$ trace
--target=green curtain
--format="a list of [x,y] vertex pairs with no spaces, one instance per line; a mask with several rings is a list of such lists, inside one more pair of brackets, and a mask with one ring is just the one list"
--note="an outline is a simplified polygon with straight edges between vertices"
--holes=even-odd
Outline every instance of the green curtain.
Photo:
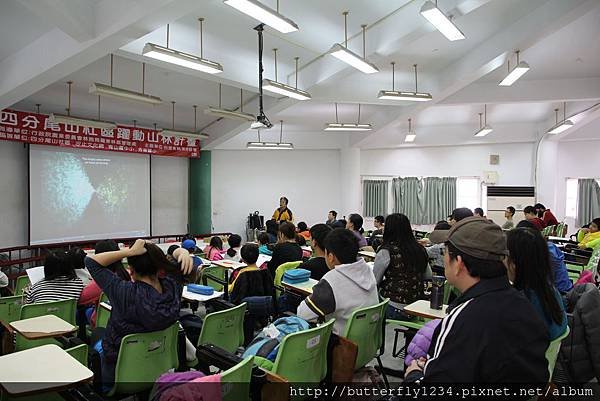
[[434,224],[441,220],[445,220],[448,215],[456,208],[456,177],[428,177],[424,179],[424,197],[423,216],[421,224]]
[[423,190],[421,181],[416,177],[408,177],[400,178],[393,178],[392,184],[393,192],[393,211],[396,213],[402,213],[406,215],[413,224],[422,224],[424,203]]
[[593,219],[600,216],[600,187],[595,179],[578,179],[578,208],[577,213],[579,226],[587,224]]
[[388,180],[363,180],[363,215],[366,217],[373,217],[379,215],[387,215],[388,203]]

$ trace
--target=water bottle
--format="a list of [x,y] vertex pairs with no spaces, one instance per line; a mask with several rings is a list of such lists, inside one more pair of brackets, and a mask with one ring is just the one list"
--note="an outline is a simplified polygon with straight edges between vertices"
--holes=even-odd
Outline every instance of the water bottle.
[[432,276],[432,283],[430,303],[430,309],[441,310],[443,305],[443,288],[445,281],[445,277],[441,276]]

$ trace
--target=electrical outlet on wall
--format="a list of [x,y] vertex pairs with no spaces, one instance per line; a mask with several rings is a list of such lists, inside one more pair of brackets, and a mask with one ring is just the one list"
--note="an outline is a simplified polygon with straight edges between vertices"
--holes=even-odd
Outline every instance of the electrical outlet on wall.
[[490,165],[498,165],[500,160],[500,156],[497,154],[491,154],[490,157],[490,162],[489,160]]

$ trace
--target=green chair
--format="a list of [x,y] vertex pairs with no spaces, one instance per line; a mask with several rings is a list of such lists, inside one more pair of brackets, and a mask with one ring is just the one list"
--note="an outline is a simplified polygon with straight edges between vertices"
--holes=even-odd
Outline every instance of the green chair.
[[246,308],[245,302],[237,306],[229,309],[211,313],[205,316],[197,345],[213,344],[229,352],[234,353],[244,342],[244,319]]
[[270,371],[294,383],[320,383],[325,377],[327,369],[327,347],[332,331],[335,319],[332,319],[318,327],[290,334],[284,337],[280,345],[277,356]]
[[249,356],[241,362],[229,369],[221,373],[222,395],[222,401],[250,401],[250,383],[253,365],[253,356]]
[[568,336],[570,332],[570,328],[567,326],[565,332],[557,338],[551,341],[549,346],[546,351],[545,356],[548,362],[549,378],[549,383],[552,379],[553,373],[560,348],[562,340]]
[[[383,349],[384,336],[385,312],[389,299],[385,299],[381,303],[368,307],[358,309],[353,312],[346,326],[344,336],[358,345],[358,352],[355,366],[355,370],[363,367],[375,357],[382,371],[383,367],[380,357]],[[387,378],[384,373],[384,380],[388,386]]]
[[[274,282],[275,286],[280,287],[281,287],[281,283],[284,275],[286,271],[297,268],[301,263],[302,265],[302,261],[295,261],[291,262],[287,262],[282,264],[278,266],[275,272]],[[281,295],[279,289],[277,292],[277,298]]]
[[8,326],[8,324],[12,322],[20,319],[21,308],[23,304],[23,295],[16,295],[14,296],[4,297],[0,298],[0,320],[3,324]]
[[15,287],[14,295],[21,295],[26,287],[30,285],[30,280],[28,276],[29,275],[24,275],[17,277]]
[[171,369],[176,369],[178,366],[177,343],[178,324],[177,323],[163,330],[146,333],[131,334],[124,337],[121,342],[115,370],[115,384],[108,394],[109,398],[116,394],[134,394],[150,389],[159,376]]
[[450,297],[450,296],[453,292],[456,296],[460,296],[460,292],[446,280],[444,284],[443,300],[443,304],[448,304]]
[[64,350],[83,365],[87,367],[88,365],[88,345],[86,344],[80,344],[80,345]]
[[102,293],[96,310],[96,327],[107,327],[108,320],[110,319],[111,314],[111,310],[104,307],[99,303],[110,304],[108,298],[105,293]]
[[[77,303],[77,299],[68,299],[64,300],[22,305],[20,313],[19,320],[42,316],[51,314],[56,316],[71,324],[76,325],[76,318],[75,318]],[[51,338],[35,340],[29,340],[17,332],[15,335],[15,350],[19,351],[47,344],[54,344],[61,345],[57,341]]]
[[211,287],[216,291],[223,291],[223,285],[211,279],[208,275],[212,276],[223,281],[225,280],[225,268],[217,266],[209,266],[202,269],[201,280],[202,283]]

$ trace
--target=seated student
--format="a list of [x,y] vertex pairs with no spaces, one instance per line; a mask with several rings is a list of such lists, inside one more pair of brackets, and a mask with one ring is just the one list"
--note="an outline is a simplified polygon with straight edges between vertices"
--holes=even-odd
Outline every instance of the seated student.
[[[566,265],[564,261],[564,254],[560,248],[555,243],[550,241],[546,241],[549,254],[553,283],[555,287],[561,294],[565,294],[573,288],[573,283],[569,277]],[[527,220],[523,220],[517,224],[516,228],[525,228],[536,229],[532,222]]]
[[513,218],[515,214],[515,208],[511,206],[508,206],[505,211],[504,216],[505,214],[506,222],[502,225],[502,229],[507,230],[512,229],[514,226]]
[[303,251],[296,241],[296,233],[293,223],[287,222],[282,222],[279,227],[278,236],[278,241],[273,250],[272,258],[267,264],[269,272],[270,272],[273,278],[275,276],[276,269],[283,263],[302,260]]
[[[193,262],[188,251],[183,248],[174,249],[173,257],[181,264],[180,268],[171,264],[161,249],[154,244],[139,239],[128,249],[101,253],[86,258],[85,263],[92,276],[110,300],[112,308],[111,317],[105,330],[97,329],[93,337],[100,336],[100,341],[91,344],[101,355],[102,381],[106,389],[114,383],[115,369],[121,341],[127,334],[150,332],[165,329],[177,322],[179,317],[182,289],[182,284],[177,279],[194,271]],[[105,268],[127,257],[133,281],[124,281]],[[169,273],[163,278],[159,278],[158,273],[160,269]]]
[[266,231],[269,237],[269,243],[273,244],[277,242],[278,231],[279,225],[276,220],[271,219],[271,220],[266,221],[265,225],[266,227]]
[[304,222],[299,222],[297,227],[297,231],[299,235],[303,236],[306,240],[310,240],[310,233],[307,224]]
[[327,265],[330,269],[313,288],[313,293],[300,304],[297,311],[297,316],[311,322],[326,321],[332,318],[336,319],[333,328],[335,335],[344,333],[347,322],[353,311],[359,308],[370,306],[379,303],[376,281],[372,270],[361,257],[357,259],[359,248],[355,234],[349,230],[338,228],[330,232],[325,239],[325,257]]
[[383,234],[385,224],[385,220],[383,216],[379,215],[374,217],[374,224],[375,230],[373,230],[367,242],[371,246],[376,249],[381,245],[381,239],[377,237]]
[[523,211],[526,220],[530,221],[534,226],[537,230],[542,230],[546,227],[545,223],[541,219],[537,217],[537,214],[534,207],[532,206],[526,206]]
[[590,224],[588,228],[583,228],[578,231],[577,235],[578,247],[582,249],[592,248],[593,249],[600,244],[600,218],[594,218]]
[[[429,235],[427,239],[426,247],[425,249],[432,266],[432,269],[435,273],[443,275],[444,268],[443,255],[445,244],[441,238],[447,234],[447,232],[451,227],[447,221],[442,220],[435,225],[434,229]],[[423,243],[422,241],[418,241],[419,243]]]
[[553,279],[551,270],[548,250],[546,241],[538,230],[531,228],[517,228],[507,232],[507,245],[509,256],[506,261],[509,279],[513,282],[514,287],[524,293],[546,325],[549,333],[549,339],[553,340],[565,332],[567,325],[567,318],[561,296],[553,284]]
[[82,279],[84,286],[87,286],[92,280],[91,276],[85,267],[84,260],[86,256],[86,252],[80,248],[71,248],[67,253],[70,255],[72,265],[75,270],[78,277]]
[[[9,282],[7,275],[4,272],[0,271],[0,297],[3,297],[12,295],[12,294],[8,288]],[[0,328],[0,332],[2,331]]]
[[485,217],[483,209],[478,207],[474,209],[473,214],[475,216],[481,217]]
[[325,248],[324,244],[326,236],[333,230],[329,225],[323,224],[316,224],[310,228],[311,244],[315,254],[315,256],[300,265],[298,268],[309,270],[311,273],[311,279],[320,280],[329,270],[325,258]]
[[189,234],[187,234],[182,237],[181,246],[183,248],[187,250],[191,253],[200,253],[201,251],[200,249],[196,247],[197,243],[196,239],[193,235]]
[[560,224],[559,223],[555,216],[553,214],[550,209],[546,209],[544,205],[540,203],[538,203],[533,206],[536,211],[538,219],[539,218],[543,220],[545,228],[546,227],[556,225]]
[[328,218],[325,224],[326,224],[334,228],[337,221],[337,212],[334,210],[330,210],[328,214]]
[[312,255],[312,251],[302,248],[307,246],[307,241],[304,236],[300,235],[301,234],[296,234],[296,243],[301,247],[302,251],[302,260],[308,260]]
[[259,253],[265,255],[271,256],[273,252],[272,251],[269,247],[270,239],[268,234],[266,233],[262,233],[258,235],[259,247]]
[[405,383],[418,382],[422,384],[433,383],[548,383],[548,372],[545,354],[549,344],[549,338],[546,326],[526,297],[510,285],[503,260],[507,254],[505,235],[501,228],[488,220],[472,216],[456,223],[448,233],[444,258],[446,279],[463,294],[449,305],[446,316],[435,330],[426,360],[412,361],[405,374]]
[[236,234],[231,234],[228,238],[228,242],[229,248],[225,254],[224,259],[228,260],[232,260],[236,262],[241,262],[241,257],[240,253],[242,240],[240,235]]
[[363,234],[364,231],[362,227],[363,223],[363,218],[359,214],[353,213],[348,216],[348,220],[346,226],[347,229],[351,230],[357,239],[360,248],[367,246],[367,241]]
[[79,299],[84,286],[83,282],[75,273],[72,263],[72,258],[68,253],[60,251],[49,252],[44,261],[44,279],[28,287],[24,290],[25,300],[25,304],[55,301],[69,299]]
[[463,207],[461,208],[457,208],[453,210],[451,214],[448,218],[448,222],[450,226],[452,226],[460,221],[465,218],[474,216],[473,212],[468,208]]
[[383,234],[383,242],[376,255],[373,268],[373,272],[380,289],[381,296],[390,299],[386,313],[387,319],[404,320],[410,319],[403,311],[405,305],[410,304],[420,299],[424,299],[424,276],[428,266],[428,257],[424,247],[417,242],[414,236],[410,222],[407,216],[398,213],[394,213],[387,216],[385,223],[385,230]]
[[210,241],[209,246],[205,247],[203,251],[209,261],[215,261],[222,260],[224,251],[223,250],[223,242],[219,236],[213,236]]
[[[235,270],[237,274],[231,276],[230,280],[229,289],[229,294],[233,291],[235,284],[243,273],[260,270],[256,263],[259,255],[258,246],[255,244],[246,244],[241,248],[240,252],[243,264],[244,263],[248,265],[243,268]],[[250,293],[250,295],[246,294],[246,296],[252,296]]]

